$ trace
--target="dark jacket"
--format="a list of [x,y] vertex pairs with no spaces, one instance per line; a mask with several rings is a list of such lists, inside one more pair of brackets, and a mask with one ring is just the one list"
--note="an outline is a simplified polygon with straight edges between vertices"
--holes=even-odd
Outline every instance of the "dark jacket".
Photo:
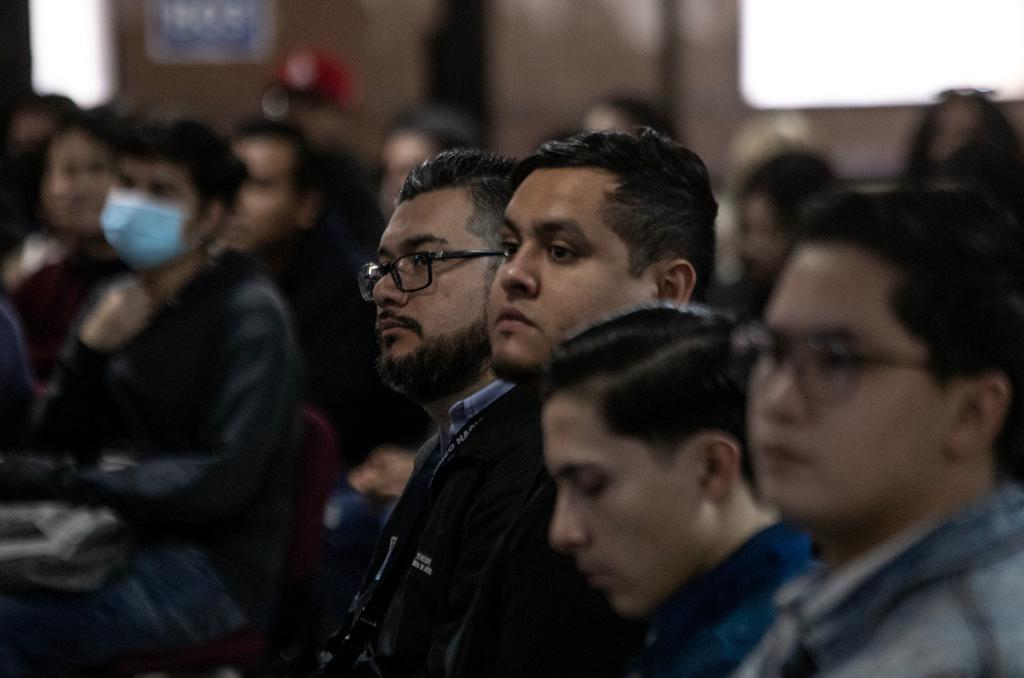
[[[398,565],[405,569],[377,635],[351,675],[368,676],[442,676],[446,646],[460,626],[476,590],[481,573],[497,541],[512,520],[517,506],[521,505],[542,463],[539,404],[534,394],[517,387],[486,408],[476,428],[448,461],[440,466],[431,485],[424,525],[410,562]],[[408,517],[408,507],[400,501],[386,526],[369,572],[371,578],[386,556],[392,532]]]
[[571,557],[554,553],[546,539],[557,493],[555,483],[543,469],[535,477],[532,495],[500,542],[482,576],[478,594],[449,653],[447,675],[451,678],[620,678],[628,662],[642,647],[645,624],[619,619],[609,605],[603,593],[589,587]]
[[126,456],[132,464],[114,471],[89,463],[59,466],[36,484],[35,494],[110,506],[136,527],[142,541],[197,543],[220,568],[238,603],[257,624],[265,620],[289,525],[292,458],[297,417],[296,360],[284,305],[271,283],[244,256],[228,253],[182,288],[175,302],[161,310],[146,329],[118,351],[108,356],[88,349],[73,336],[66,347],[33,436],[33,448],[69,452],[85,462],[110,451]]

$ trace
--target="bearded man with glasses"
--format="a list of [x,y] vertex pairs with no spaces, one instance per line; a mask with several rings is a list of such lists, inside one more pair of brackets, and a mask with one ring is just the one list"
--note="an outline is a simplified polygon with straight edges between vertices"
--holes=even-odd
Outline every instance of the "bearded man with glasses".
[[418,451],[414,472],[381,535],[371,565],[346,620],[327,643],[320,657],[320,675],[385,676],[440,675],[447,642],[459,625],[476,589],[477,576],[541,465],[539,415],[536,395],[495,379],[490,367],[490,349],[485,314],[488,291],[501,257],[500,236],[503,211],[512,193],[510,160],[476,150],[446,151],[411,172],[400,191],[397,207],[381,239],[376,259],[359,268],[358,283],[363,298],[377,304],[378,370],[385,383],[422,407],[438,426],[438,433]]
[[809,215],[766,310],[764,327],[748,326],[734,335],[735,352],[754,360],[747,425],[761,496],[815,537],[825,566],[779,592],[779,617],[738,676],[1024,676],[1024,495],[1020,483],[1024,433],[1024,241],[1020,226],[976,194],[958,190],[836,194]]

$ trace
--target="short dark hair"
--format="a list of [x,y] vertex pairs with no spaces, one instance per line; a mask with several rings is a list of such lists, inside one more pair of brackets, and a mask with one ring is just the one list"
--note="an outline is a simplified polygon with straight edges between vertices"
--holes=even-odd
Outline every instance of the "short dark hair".
[[712,192],[707,168],[696,154],[649,128],[640,128],[635,134],[601,131],[583,132],[567,139],[546,141],[537,151],[520,162],[513,176],[513,186],[518,187],[534,170],[552,168],[589,168],[606,171],[618,179],[618,187],[607,197],[606,222],[628,248],[630,275],[639,276],[652,264],[674,256],[685,257],[693,266],[698,276],[692,299],[702,301],[713,274],[715,257],[715,235],[714,224],[718,207]]
[[231,152],[227,142],[216,132],[204,123],[189,119],[175,119],[137,118],[127,123],[128,131],[118,150],[118,156],[152,160],[161,160],[183,166],[188,171],[196,190],[203,202],[213,199],[221,200],[227,205],[233,204],[238,189],[245,176],[244,166]]
[[745,450],[746,387],[730,367],[730,335],[735,323],[726,316],[701,306],[663,303],[636,307],[590,326],[564,342],[554,352],[544,372],[541,393],[544,402],[560,391],[582,391],[595,398],[604,423],[614,433],[642,440],[657,450],[669,451],[699,431],[721,430],[735,437],[742,447],[744,476],[752,483],[752,468]]
[[109,148],[112,154],[119,143],[120,137],[118,136],[119,120],[110,112],[106,110],[84,110],[76,109],[66,113],[59,118],[53,134],[48,143],[48,147],[53,144],[54,140],[71,132],[81,132],[92,139]]
[[799,212],[808,199],[830,187],[836,179],[828,163],[819,155],[804,151],[787,151],[772,156],[754,168],[746,178],[739,193],[740,199],[746,199],[755,194],[764,194],[772,204],[776,217],[776,225],[782,233],[792,233],[796,228]]
[[1024,450],[1024,233],[1012,216],[980,194],[966,189],[902,189],[877,193],[849,192],[834,194],[810,210],[795,245],[840,243],[859,247],[889,263],[903,274],[890,300],[894,316],[929,349],[929,369],[939,381],[992,369],[1004,373],[1012,383],[1013,395],[1008,417],[997,443],[997,468],[1018,479],[1022,477],[1021,455]]
[[412,170],[404,181],[397,198],[397,205],[410,200],[422,194],[449,188],[464,188],[469,190],[474,208],[472,218],[467,226],[470,231],[483,239],[493,248],[500,248],[500,230],[503,223],[504,210],[513,192],[510,179],[515,163],[512,159],[496,154],[473,149],[454,149],[441,153]]
[[254,118],[244,122],[237,127],[232,137],[235,142],[254,138],[275,140],[286,144],[292,149],[293,161],[291,172],[291,180],[294,188],[302,192],[321,189],[320,173],[315,156],[308,138],[298,127],[283,121],[260,118]]

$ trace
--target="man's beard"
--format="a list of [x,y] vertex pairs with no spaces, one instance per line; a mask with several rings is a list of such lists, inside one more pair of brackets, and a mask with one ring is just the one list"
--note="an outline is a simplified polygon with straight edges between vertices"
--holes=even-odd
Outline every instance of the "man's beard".
[[[409,355],[395,359],[388,358],[383,352],[378,356],[376,365],[378,374],[386,385],[418,404],[423,405],[460,392],[470,386],[481,377],[490,356],[490,347],[485,318],[481,318],[479,322],[449,335],[432,338],[423,338],[423,344]],[[416,327],[417,333],[422,338],[424,334]]]

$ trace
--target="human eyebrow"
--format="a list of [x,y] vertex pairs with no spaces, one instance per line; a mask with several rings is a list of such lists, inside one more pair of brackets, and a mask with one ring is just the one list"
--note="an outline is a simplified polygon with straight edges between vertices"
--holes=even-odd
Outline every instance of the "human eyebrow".
[[[414,252],[425,245],[434,245],[443,246],[448,244],[447,239],[425,233],[424,235],[410,237],[400,243],[400,251],[408,253]],[[390,252],[387,248],[382,246],[378,250],[378,257],[385,257],[392,256]]]
[[552,238],[556,236],[563,236],[579,242],[588,243],[589,241],[580,225],[576,221],[570,220],[555,220],[543,222],[534,227],[534,231],[539,236],[544,236],[548,238]]
[[416,236],[409,238],[402,242],[403,251],[408,252],[413,252],[426,245],[435,245],[442,246],[449,243],[445,238],[427,234],[427,235]]
[[520,231],[516,224],[506,216],[503,221],[503,228],[507,230],[512,232],[516,236],[520,235]]

